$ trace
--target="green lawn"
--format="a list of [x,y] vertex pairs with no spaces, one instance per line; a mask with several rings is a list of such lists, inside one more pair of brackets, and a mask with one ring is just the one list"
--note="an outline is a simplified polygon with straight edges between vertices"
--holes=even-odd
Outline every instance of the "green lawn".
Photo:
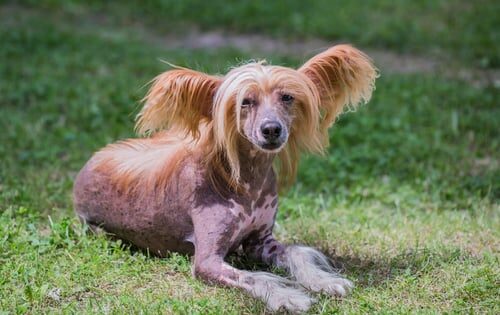
[[86,0],[62,0],[40,1],[27,1],[51,11],[63,12],[76,17],[85,14],[93,14],[94,22],[109,23],[124,26],[134,23],[144,24],[153,32],[169,33],[173,31],[180,33],[193,29],[210,30],[223,29],[248,33],[260,32],[290,39],[294,38],[321,37],[338,41],[351,41],[355,39],[357,44],[385,48],[412,53],[435,54],[445,53],[469,63],[483,67],[500,67],[500,32],[498,32],[498,16],[500,12],[500,2],[495,0],[477,0],[472,2],[463,0],[401,0],[397,1],[389,0],[366,1],[362,0],[317,0],[313,1],[295,0],[286,0],[269,1],[265,0],[235,1],[214,0],[210,1],[190,0],[179,1],[165,0],[129,0],[126,5],[118,1]]
[[[166,259],[151,258],[123,247],[119,242],[87,234],[74,217],[71,200],[72,179],[94,151],[115,140],[133,136],[133,121],[148,80],[168,68],[160,59],[205,71],[223,73],[228,67],[253,56],[234,49],[212,50],[169,49],[169,45],[140,35],[149,32],[157,37],[196,28],[214,30],[228,28],[236,32],[254,32],[290,38],[317,37],[334,41],[349,41],[362,48],[372,48],[444,58],[453,63],[493,69],[499,67],[499,42],[498,1],[412,1],[348,2],[317,2],[309,7],[305,1],[243,2],[229,7],[216,0],[213,5],[147,1],[103,5],[93,0],[87,6],[80,1],[26,1],[25,5],[3,3],[0,10],[0,313],[121,313],[245,314],[265,312],[264,306],[237,290],[211,287],[191,278],[189,257],[175,255]],[[282,196],[276,231],[281,240],[316,246],[327,253],[357,286],[352,295],[341,301],[322,296],[310,313],[500,313],[500,186],[499,87],[492,84],[479,86],[435,73],[391,74],[383,72],[371,102],[357,112],[343,115],[331,132],[331,146],[326,157],[304,157],[296,185]],[[303,59],[292,54],[263,56],[275,63],[298,66]]]

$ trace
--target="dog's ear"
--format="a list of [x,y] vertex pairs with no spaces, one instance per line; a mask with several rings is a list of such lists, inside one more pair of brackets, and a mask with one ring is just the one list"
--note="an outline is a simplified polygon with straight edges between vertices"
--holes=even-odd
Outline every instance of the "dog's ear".
[[204,119],[208,121],[212,119],[212,110],[213,98],[221,80],[220,78],[192,70],[183,68],[175,68],[175,69],[165,72],[155,78],[149,91],[143,100],[145,104],[136,119],[136,131],[140,134],[151,134],[157,131],[168,128],[177,127],[191,133],[196,136],[199,134],[199,124]]
[[323,130],[327,129],[334,121],[337,116],[347,107],[355,108],[358,104],[368,102],[375,86],[374,81],[378,77],[378,73],[370,58],[362,52],[349,45],[337,45],[313,57],[297,70],[303,73],[312,80],[320,95],[320,105],[323,117],[322,116],[321,126]]

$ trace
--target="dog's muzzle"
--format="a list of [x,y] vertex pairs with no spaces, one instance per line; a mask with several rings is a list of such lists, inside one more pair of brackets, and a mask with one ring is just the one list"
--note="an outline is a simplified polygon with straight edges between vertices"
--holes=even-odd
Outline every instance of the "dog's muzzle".
[[268,121],[261,125],[260,130],[261,135],[264,140],[259,144],[263,149],[268,150],[276,150],[280,148],[286,141],[287,137],[287,133],[285,129],[280,122],[276,121]]

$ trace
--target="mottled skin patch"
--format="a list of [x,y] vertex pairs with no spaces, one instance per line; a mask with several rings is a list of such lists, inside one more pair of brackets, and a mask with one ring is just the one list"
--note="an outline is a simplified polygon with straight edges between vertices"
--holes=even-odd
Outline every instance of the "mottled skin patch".
[[193,229],[193,224],[189,212],[189,205],[192,201],[192,197],[181,188],[183,183],[190,184],[188,178],[193,175],[193,170],[187,167],[189,161],[185,162],[186,167],[177,172],[181,184],[169,187],[169,191],[161,201],[154,192],[142,194],[136,193],[125,195],[115,188],[110,181],[109,174],[94,171],[92,158],[80,172],[75,181],[73,198],[76,212],[80,219],[88,224],[92,228],[100,227],[110,234],[130,242],[140,248],[147,249],[150,253],[161,256],[165,256],[171,251],[194,254],[194,245],[186,240]]

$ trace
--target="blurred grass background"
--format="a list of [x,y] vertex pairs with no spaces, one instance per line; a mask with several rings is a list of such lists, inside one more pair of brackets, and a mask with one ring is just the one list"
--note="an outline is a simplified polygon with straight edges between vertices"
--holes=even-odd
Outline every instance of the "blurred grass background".
[[[232,65],[251,58],[265,58],[275,64],[298,66],[328,43],[346,42],[390,60],[374,60],[382,72],[372,101],[357,112],[343,115],[331,132],[331,147],[325,157],[304,157],[296,185],[282,197],[276,232],[281,240],[311,244],[328,253],[358,286],[349,298],[339,301],[322,296],[312,313],[350,313],[465,312],[498,313],[500,228],[499,108],[500,5],[498,1],[221,1],[53,1],[3,1],[0,5],[0,295],[0,310],[8,313],[49,312],[121,313],[126,312],[209,313],[260,313],[265,308],[238,291],[207,286],[190,278],[189,258],[175,255],[167,259],[148,258],[143,253],[132,253],[116,242],[85,234],[72,215],[71,188],[75,174],[93,152],[108,143],[133,136],[133,120],[150,79],[169,68],[160,59],[212,73],[223,73]],[[243,39],[252,49],[201,41],[206,33]],[[276,41],[286,48],[274,51],[262,45]]]

